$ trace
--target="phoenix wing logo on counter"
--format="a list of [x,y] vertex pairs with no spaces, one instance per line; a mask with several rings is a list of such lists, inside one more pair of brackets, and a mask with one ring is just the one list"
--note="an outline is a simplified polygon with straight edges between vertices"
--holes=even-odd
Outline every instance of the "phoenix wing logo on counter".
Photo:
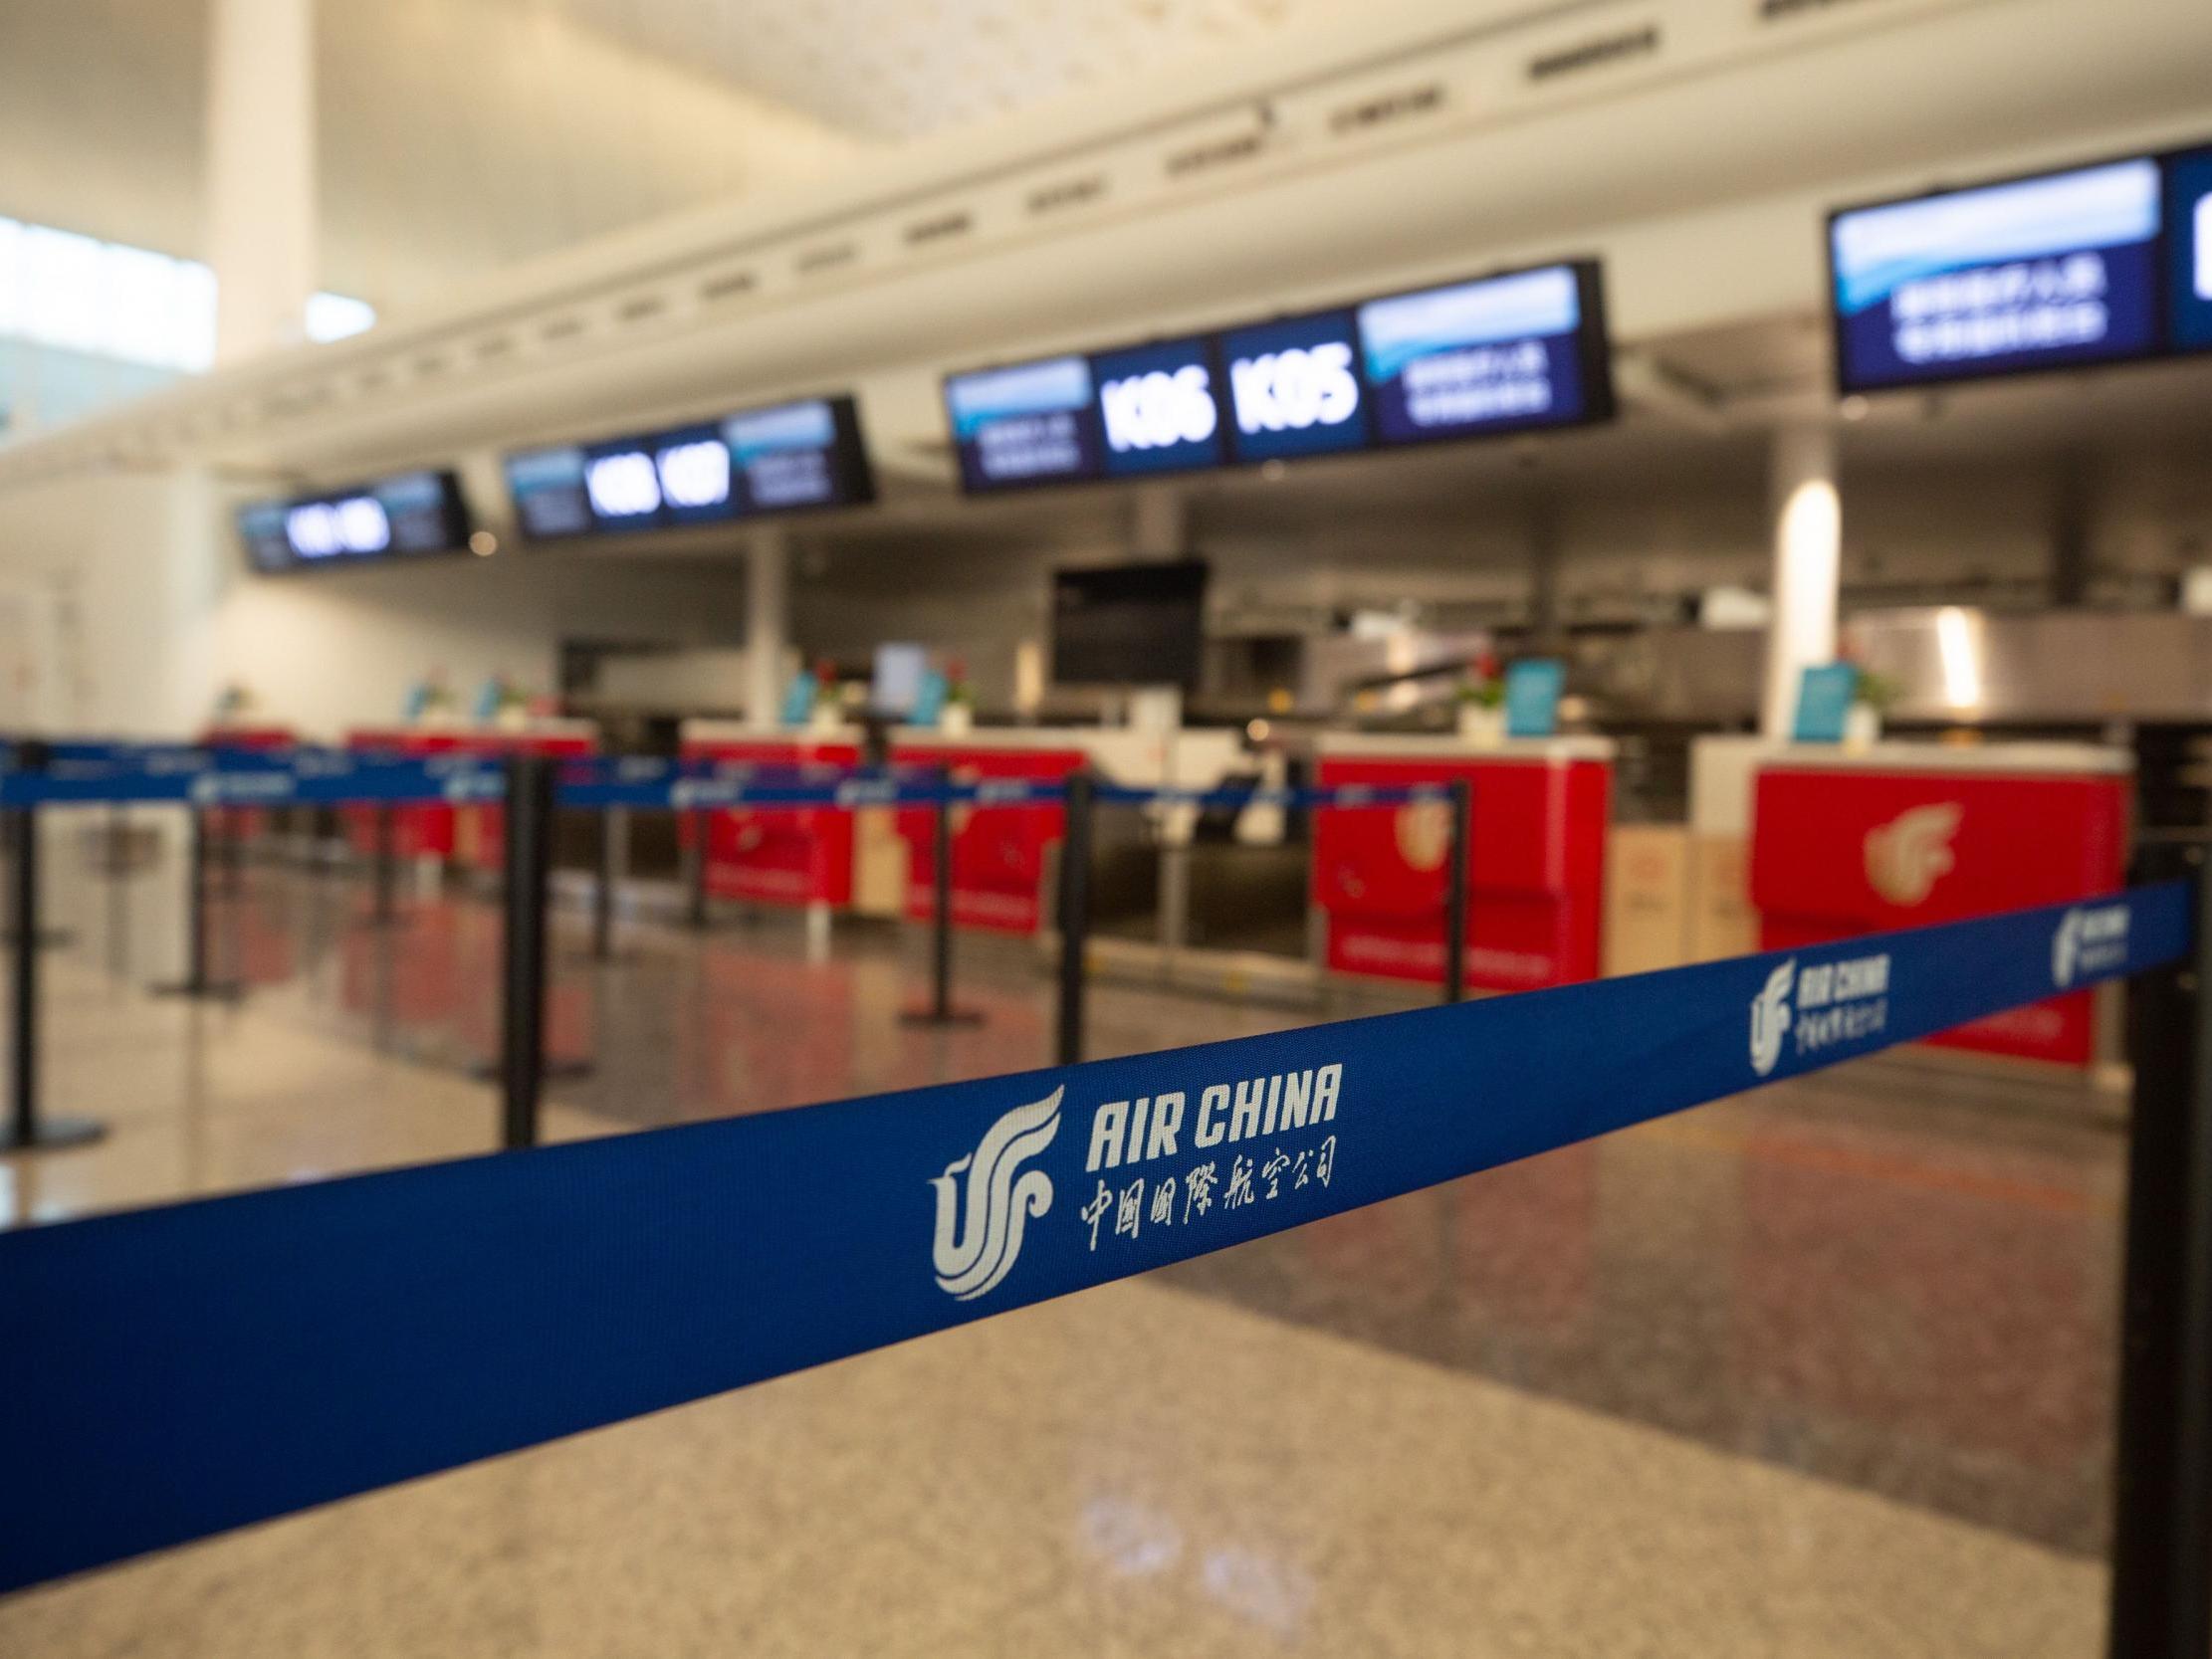
[[1951,844],[1963,817],[1963,806],[1952,801],[1909,808],[1890,821],[1868,832],[1864,844],[1864,866],[1869,883],[1880,897],[1898,907],[1918,906],[1930,896],[1936,882],[1956,866]]
[[948,1164],[943,1174],[929,1180],[935,1194],[934,1264],[939,1288],[959,1300],[974,1300],[1001,1283],[1020,1253],[1026,1221],[1047,1213],[1053,1198],[1053,1182],[1043,1169],[1020,1167],[1048,1147],[1057,1132],[1064,1086],[1042,1100],[1009,1110],[988,1131],[975,1151]]
[[1754,1072],[1763,1078],[1772,1072],[1780,1057],[1785,1036],[1792,1023],[1790,996],[1797,968],[1796,957],[1791,957],[1771,972],[1762,990],[1750,1003],[1750,1057]]

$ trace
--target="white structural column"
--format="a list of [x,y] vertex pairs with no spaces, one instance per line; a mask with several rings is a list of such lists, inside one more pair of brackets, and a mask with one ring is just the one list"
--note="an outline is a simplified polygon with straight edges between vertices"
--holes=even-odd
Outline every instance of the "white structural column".
[[216,358],[228,362],[302,339],[306,302],[319,286],[315,122],[315,0],[211,0],[206,139],[208,195],[207,258],[218,280]]
[[1840,583],[1841,515],[1837,481],[1837,438],[1833,426],[1808,424],[1781,428],[1774,435],[1770,464],[1773,522],[1772,611],[1762,730],[1768,737],[1787,737],[1793,727],[1801,674],[1806,667],[1835,660]]
[[756,725],[767,726],[777,720],[782,698],[789,631],[789,546],[787,532],[772,525],[753,532],[748,550],[747,631],[747,718]]

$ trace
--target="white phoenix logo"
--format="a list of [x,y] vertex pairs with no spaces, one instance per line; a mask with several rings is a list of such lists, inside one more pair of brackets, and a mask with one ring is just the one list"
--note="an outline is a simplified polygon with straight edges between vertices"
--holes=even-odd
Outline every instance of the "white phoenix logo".
[[[1057,1132],[1063,1087],[1044,1099],[1006,1112],[986,1134],[976,1151],[954,1161],[929,1182],[935,1193],[934,1262],[938,1287],[961,1301],[986,1295],[1003,1280],[1018,1257],[1027,1220],[1047,1213],[1053,1198],[1052,1181],[1042,1169],[1019,1170],[1021,1164],[1045,1150]],[[965,1192],[958,1177],[966,1170]]]
[[1793,956],[1771,972],[1762,991],[1751,1001],[1750,1054],[1753,1071],[1762,1077],[1771,1073],[1780,1058],[1784,1038],[1792,1023],[1790,995],[1798,964]]
[[1914,907],[1927,899],[1938,879],[1953,869],[1956,862],[1950,844],[1959,827],[1964,808],[1958,803],[1937,803],[1908,809],[1886,824],[1869,831],[1864,842],[1864,863],[1869,882],[1880,896],[1897,906]]
[[2057,986],[2066,987],[2072,983],[2079,965],[2084,926],[2083,913],[2078,909],[2070,909],[2064,916],[2054,936],[2052,956],[2053,976]]

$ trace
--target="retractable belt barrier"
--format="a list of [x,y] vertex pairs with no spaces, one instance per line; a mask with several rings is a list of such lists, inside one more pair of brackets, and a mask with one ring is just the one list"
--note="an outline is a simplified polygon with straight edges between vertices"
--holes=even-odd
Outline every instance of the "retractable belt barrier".
[[328,803],[460,803],[499,800],[507,784],[501,766],[478,759],[401,761],[322,759],[288,756],[285,764],[234,764],[231,758],[202,766],[59,765],[45,772],[0,772],[0,808],[121,803],[169,803],[216,806]]
[[0,1234],[0,1587],[14,1588],[748,1384],[1201,1255],[1869,1053],[2076,987],[2175,961],[2192,943],[2192,884],[2174,881],[2103,899],[1471,1003],[1391,1014],[1170,1051],[204,1200]]

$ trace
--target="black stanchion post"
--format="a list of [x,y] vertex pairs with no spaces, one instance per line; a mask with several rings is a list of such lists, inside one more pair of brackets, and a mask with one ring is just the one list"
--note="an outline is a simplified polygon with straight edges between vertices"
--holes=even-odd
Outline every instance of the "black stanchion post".
[[711,810],[696,807],[692,815],[693,833],[690,845],[690,860],[687,872],[689,885],[686,923],[691,929],[702,930],[708,926],[708,904],[707,873],[712,817]]
[[210,972],[209,956],[210,940],[207,912],[209,877],[209,859],[206,808],[196,802],[187,809],[186,968],[183,980],[157,988],[157,993],[198,998],[236,999],[243,987],[235,982],[218,982]]
[[389,927],[396,919],[395,891],[396,881],[394,839],[396,808],[390,801],[379,801],[372,806],[373,862],[372,880],[373,885],[372,926]]
[[545,1017],[549,970],[547,942],[555,776],[553,762],[545,755],[517,754],[508,762],[505,840],[502,1021],[500,1067],[503,1094],[502,1144],[509,1149],[536,1145],[545,1069]]
[[[103,1126],[85,1119],[41,1119],[38,1097],[39,833],[35,806],[27,803],[10,813],[12,856],[11,951],[12,955],[10,1109],[4,1150],[20,1151],[80,1145],[101,1138]],[[15,769],[29,777],[46,769],[46,745],[26,739],[17,745]]]
[[2137,879],[2157,880],[2187,873],[2192,881],[2195,947],[2188,960],[2134,979],[2128,987],[2128,1041],[2133,1083],[2126,1207],[2108,1651],[2113,1659],[2202,1659],[2212,1647],[2212,921],[2201,848],[2159,844],[2143,849]]
[[615,887],[618,875],[617,832],[621,822],[621,807],[602,808],[599,818],[600,843],[598,872],[593,897],[591,956],[594,960],[606,961],[612,958],[612,933]]
[[1057,1020],[1057,1059],[1059,1064],[1075,1064],[1083,1058],[1090,865],[1094,804],[1094,781],[1086,768],[1069,775],[1066,785],[1059,891],[1060,951]]
[[1450,783],[1450,832],[1448,844],[1448,869],[1444,926],[1443,1000],[1447,1003],[1461,1002],[1465,996],[1465,961],[1468,919],[1471,847],[1471,780],[1462,777]]
[[937,768],[933,837],[932,998],[929,1008],[909,1011],[902,1017],[910,1024],[962,1024],[979,1022],[982,1016],[974,1010],[956,1010],[952,1005],[953,920],[953,778],[949,766]]

